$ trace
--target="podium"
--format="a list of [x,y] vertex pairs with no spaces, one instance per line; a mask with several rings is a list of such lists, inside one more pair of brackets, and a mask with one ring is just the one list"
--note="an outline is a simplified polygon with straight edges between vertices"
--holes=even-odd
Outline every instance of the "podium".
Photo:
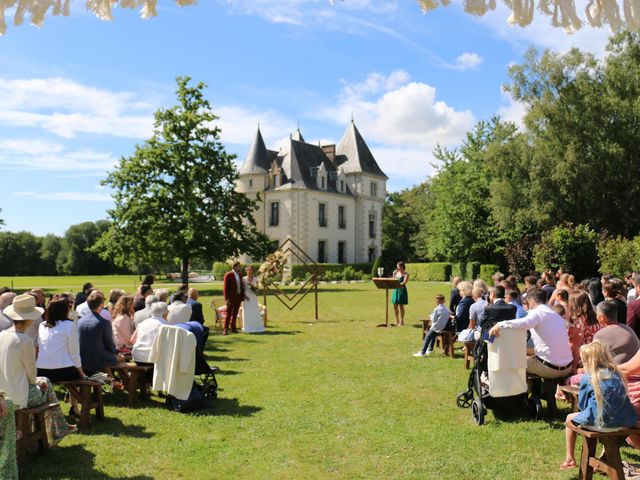
[[377,327],[388,327],[389,325],[388,321],[389,315],[389,289],[394,289],[401,288],[401,283],[398,279],[394,278],[373,278],[372,280],[378,289],[384,289],[386,293],[386,306],[385,323],[377,325]]

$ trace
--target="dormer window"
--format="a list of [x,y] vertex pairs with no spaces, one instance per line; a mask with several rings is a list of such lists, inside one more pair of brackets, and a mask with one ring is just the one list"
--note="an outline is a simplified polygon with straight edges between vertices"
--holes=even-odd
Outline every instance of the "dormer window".
[[323,175],[321,178],[321,189],[326,189],[326,179]]
[[273,181],[274,187],[278,187],[279,185],[279,176],[278,174],[274,174],[273,177]]
[[345,190],[345,185],[344,180],[340,180],[340,192],[344,192]]

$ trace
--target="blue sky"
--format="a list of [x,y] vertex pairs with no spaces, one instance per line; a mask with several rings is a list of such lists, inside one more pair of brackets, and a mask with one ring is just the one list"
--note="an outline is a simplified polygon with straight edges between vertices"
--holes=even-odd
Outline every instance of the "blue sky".
[[351,115],[389,178],[389,188],[396,190],[418,183],[432,172],[432,150],[437,143],[453,148],[474,123],[498,113],[517,122],[524,110],[504,96],[500,86],[507,81],[507,65],[519,62],[528,46],[564,51],[574,45],[602,56],[608,31],[585,28],[571,36],[549,26],[549,18],[537,18],[529,28],[509,27],[504,6],[482,18],[465,15],[459,2],[423,15],[413,0],[344,0],[331,5],[329,0],[202,0],[199,5],[181,8],[164,1],[157,17],[143,22],[136,11],[115,9],[113,22],[100,21],[82,9],[83,2],[71,3],[71,17],[47,17],[44,28],[10,25],[0,41],[0,174],[3,180],[0,203],[7,230],[62,234],[70,224],[104,218],[111,203],[109,192],[98,184],[119,157],[128,155],[151,134],[154,109],[174,104],[174,77],[186,74],[209,85],[207,93],[222,128],[222,141],[241,163],[259,121],[268,146],[275,149],[298,125],[307,142],[338,142]]

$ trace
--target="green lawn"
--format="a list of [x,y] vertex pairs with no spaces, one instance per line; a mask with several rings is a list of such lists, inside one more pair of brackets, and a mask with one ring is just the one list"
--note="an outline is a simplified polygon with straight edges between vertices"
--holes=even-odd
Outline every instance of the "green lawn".
[[[264,335],[211,336],[208,348],[209,361],[224,370],[219,376],[220,396],[211,410],[199,414],[183,415],[166,410],[157,398],[138,408],[128,409],[123,393],[107,396],[107,420],[67,439],[45,456],[28,457],[27,478],[114,479],[266,479],[354,478],[435,479],[577,479],[577,471],[561,472],[557,469],[565,454],[562,422],[497,421],[490,412],[485,427],[475,426],[469,410],[457,409],[454,396],[465,388],[468,376],[460,357],[455,360],[438,355],[423,359],[410,356],[420,347],[420,330],[416,324],[431,310],[435,293],[447,293],[447,284],[409,283],[408,325],[402,328],[374,328],[384,317],[384,293],[367,284],[325,285],[320,291],[320,321],[313,322],[313,297],[308,297],[291,313],[270,297],[269,301],[270,329]],[[207,295],[218,295],[219,283],[206,291]],[[638,457],[626,448],[625,456],[637,461]]]

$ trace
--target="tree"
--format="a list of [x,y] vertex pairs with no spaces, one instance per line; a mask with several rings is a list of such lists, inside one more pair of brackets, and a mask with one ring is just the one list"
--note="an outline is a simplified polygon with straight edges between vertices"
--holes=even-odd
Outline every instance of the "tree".
[[9,275],[39,275],[41,267],[40,253],[41,243],[41,239],[28,232],[23,231],[21,232],[0,232],[0,274]]
[[210,263],[215,260],[224,260],[244,252],[260,259],[268,249],[269,243],[266,237],[257,230],[252,214],[257,207],[256,203],[234,189],[237,173],[233,162],[234,156],[227,153],[219,139],[220,129],[212,123],[217,119],[203,93],[205,86],[203,82],[191,87],[189,77],[177,77],[178,104],[168,109],[159,109],[155,114],[154,131],[152,137],[141,146],[137,146],[132,157],[122,157],[118,166],[102,183],[114,189],[115,208],[109,211],[113,223],[96,246],[103,256],[113,258],[119,265],[164,263],[168,259],[178,259],[181,265],[181,275],[184,283],[188,282],[189,264],[192,259],[201,259]]
[[83,275],[90,274],[101,275],[118,273],[118,270],[112,261],[107,257],[103,258],[92,249],[105,232],[107,232],[111,225],[109,221],[103,220],[95,222],[85,222],[70,226],[65,233],[58,256],[56,263],[58,272],[62,274],[75,275]]
[[58,274],[57,265],[57,259],[62,249],[62,239],[54,234],[49,234],[41,238],[40,257],[42,264],[42,270],[39,275],[54,275]]

